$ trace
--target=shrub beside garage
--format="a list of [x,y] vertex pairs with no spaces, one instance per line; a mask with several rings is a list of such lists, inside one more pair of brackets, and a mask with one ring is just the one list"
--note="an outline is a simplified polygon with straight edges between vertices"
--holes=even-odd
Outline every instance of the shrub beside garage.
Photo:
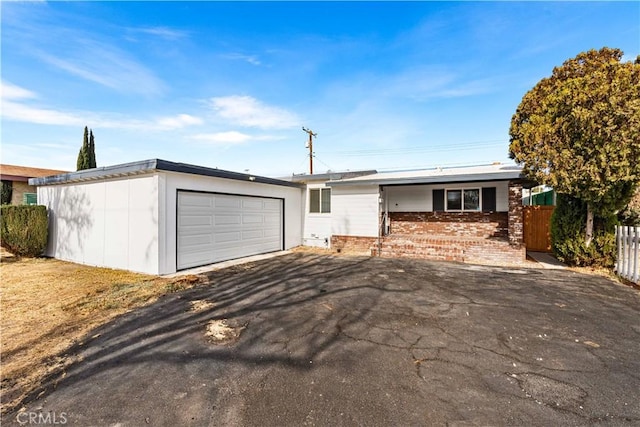
[[9,251],[15,255],[32,257],[41,255],[44,251],[47,244],[48,230],[48,223],[47,210],[45,206],[21,205],[5,205],[0,207],[0,244]]

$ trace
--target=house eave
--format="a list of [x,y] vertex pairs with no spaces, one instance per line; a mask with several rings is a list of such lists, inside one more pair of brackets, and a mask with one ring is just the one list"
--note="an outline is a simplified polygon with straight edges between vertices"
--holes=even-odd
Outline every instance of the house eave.
[[363,170],[361,171],[328,172],[328,173],[317,174],[309,175],[311,174],[294,175],[289,179],[293,182],[297,182],[304,183],[316,181],[334,181],[347,179],[376,174],[378,172],[375,170]]
[[79,182],[93,181],[145,174],[160,171],[183,173],[242,181],[299,188],[304,186],[298,183],[248,174],[233,172],[224,170],[168,161],[160,159],[151,159],[112,166],[102,167],[46,177],[29,179],[29,185],[41,186],[65,184]]
[[329,186],[359,186],[363,185],[367,186],[374,185],[403,185],[461,183],[470,182],[507,181],[515,180],[523,178],[522,173],[513,171],[512,173],[491,173],[467,175],[449,175],[441,176],[419,177],[392,178],[347,180],[341,181],[331,181],[326,184]]

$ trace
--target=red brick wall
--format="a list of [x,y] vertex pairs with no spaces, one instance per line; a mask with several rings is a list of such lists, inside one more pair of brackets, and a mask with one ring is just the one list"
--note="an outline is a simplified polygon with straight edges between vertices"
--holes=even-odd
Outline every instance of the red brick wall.
[[488,213],[480,212],[390,212],[390,233],[418,235],[434,235],[458,237],[467,237],[482,238],[497,237],[506,238],[508,234],[508,212],[492,212]]
[[471,245],[465,250],[464,262],[494,265],[523,265],[526,261],[526,249],[522,246],[514,246],[502,241],[501,242],[485,241],[483,244]]
[[[397,257],[449,261],[454,261],[493,265],[522,265],[526,259],[526,251],[524,246],[517,247],[512,245],[505,239],[494,239],[413,235],[393,235],[382,238],[380,255],[384,257]],[[378,252],[378,239],[373,237],[345,236],[335,236],[331,238],[332,249],[347,253],[377,256]]]
[[522,194],[522,184],[518,181],[509,181],[509,197],[508,204],[509,202],[508,225],[508,236],[510,244],[514,246],[519,247],[524,245],[523,232],[523,217]]
[[342,235],[331,235],[331,248],[336,251],[361,254],[366,255],[372,255],[372,248],[376,247],[378,242],[378,238],[374,237],[348,236]]
[[[380,255],[384,257],[401,257],[434,260],[467,262],[472,263],[494,265],[522,265],[526,260],[526,252],[524,247],[515,247],[506,240],[500,239],[495,239],[443,237],[412,236],[393,235],[385,237],[383,241]],[[377,247],[372,253],[377,256]]]

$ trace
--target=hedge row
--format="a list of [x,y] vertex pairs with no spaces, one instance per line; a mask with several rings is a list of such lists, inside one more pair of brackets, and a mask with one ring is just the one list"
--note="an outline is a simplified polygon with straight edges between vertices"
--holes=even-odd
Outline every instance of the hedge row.
[[22,256],[38,256],[42,254],[46,248],[48,233],[48,224],[47,211],[45,206],[30,205],[4,205],[0,207],[0,244],[9,251],[15,255]]

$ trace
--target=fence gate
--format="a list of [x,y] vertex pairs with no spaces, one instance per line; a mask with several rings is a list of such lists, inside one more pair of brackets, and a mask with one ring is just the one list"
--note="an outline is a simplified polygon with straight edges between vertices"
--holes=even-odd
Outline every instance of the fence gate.
[[616,229],[617,255],[617,260],[615,269],[617,274],[634,283],[640,284],[640,227],[617,226]]
[[524,225],[523,223],[524,242],[527,250],[541,252],[551,252],[551,217],[555,206],[524,206]]

